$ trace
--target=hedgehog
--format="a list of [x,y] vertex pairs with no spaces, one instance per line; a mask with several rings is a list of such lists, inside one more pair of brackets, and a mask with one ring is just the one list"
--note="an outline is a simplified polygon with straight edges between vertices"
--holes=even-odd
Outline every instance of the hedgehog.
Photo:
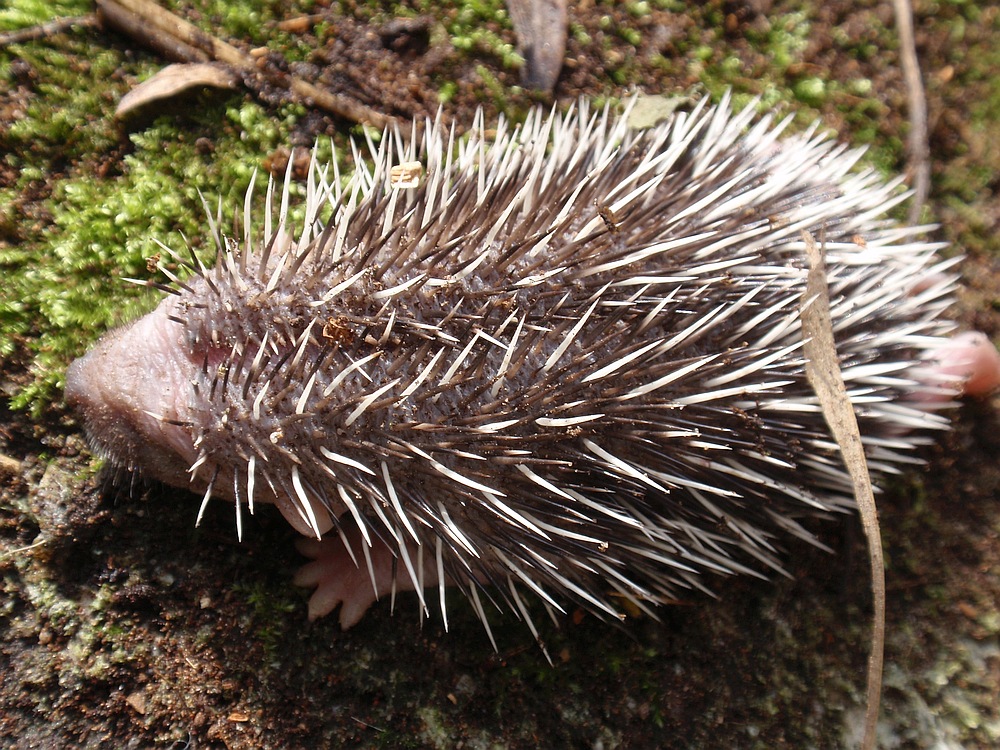
[[[898,180],[887,182],[858,164],[862,151],[839,144],[818,126],[789,136],[785,120],[731,107],[728,98],[716,106],[705,99],[647,129],[632,129],[625,114],[579,104],[564,113],[534,109],[519,126],[501,119],[490,129],[481,111],[462,138],[441,118],[352,147],[356,170],[348,180],[314,154],[304,189],[287,174],[281,190],[270,180],[261,213],[252,180],[232,237],[207,213],[217,261],[210,270],[194,254],[163,247],[165,283],[146,281],[168,293],[154,312],[108,335],[67,370],[65,400],[76,409],[96,451],[112,464],[203,496],[198,521],[211,497],[233,504],[239,537],[245,513],[272,503],[299,533],[307,562],[294,581],[311,589],[310,619],[339,609],[340,625],[350,627],[378,597],[413,589],[425,614],[436,594],[446,628],[445,586],[460,587],[490,634],[489,615],[499,609],[523,618],[538,639],[525,597],[537,597],[551,614],[577,606],[613,621],[709,588],[713,576],[782,571],[782,541],[794,537],[820,544],[804,520],[854,511],[850,481],[805,373],[801,315],[807,270],[804,231],[822,240],[837,353],[871,466],[881,476],[921,462],[914,450],[948,425],[947,409],[963,390],[988,391],[1000,380],[1000,356],[983,335],[950,338],[955,259],[939,260],[941,244],[922,239],[929,227],[899,227],[885,215],[908,196]],[[301,193],[299,223],[289,219],[292,197]]]

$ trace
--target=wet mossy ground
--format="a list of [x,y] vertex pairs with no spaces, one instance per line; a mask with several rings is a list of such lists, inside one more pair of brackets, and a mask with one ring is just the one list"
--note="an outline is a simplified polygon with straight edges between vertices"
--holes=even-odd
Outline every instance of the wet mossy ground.
[[[861,720],[869,613],[867,561],[859,527],[849,519],[816,527],[835,555],[792,543],[786,549],[790,579],[713,581],[717,599],[695,597],[664,610],[662,622],[638,618],[617,629],[576,612],[552,625],[540,609],[535,614],[554,665],[549,665],[521,622],[496,618],[497,654],[460,596],[451,601],[448,634],[436,617],[420,624],[412,596],[373,609],[356,629],[342,634],[333,620],[305,622],[305,593],[287,584],[297,566],[293,534],[276,514],[259,513],[237,543],[230,510],[220,504],[194,529],[198,499],[167,487],[105,483],[60,398],[65,366],[105,330],[155,305],[156,295],[121,278],[151,278],[146,261],[160,251],[154,239],[212,257],[201,199],[239,209],[251,175],[281,161],[282,149],[330,137],[341,149],[360,128],[274,96],[255,99],[245,92],[204,92],[136,122],[118,123],[112,115],[120,97],[166,62],[111,30],[85,29],[0,49],[0,450],[0,744],[7,746],[282,748],[342,747],[833,748],[849,746]],[[889,175],[905,170],[906,106],[890,7],[882,2],[582,2],[571,9],[566,62],[553,98],[563,107],[581,96],[602,104],[630,92],[753,96],[803,127],[818,116],[847,142],[869,145],[868,160]],[[889,592],[889,630],[880,746],[891,748],[990,748],[1000,745],[1000,404],[964,406],[953,431],[926,454],[931,467],[895,482],[881,500]],[[433,114],[439,106],[460,123],[478,106],[516,118],[543,97],[518,87],[520,62],[503,3],[217,2],[168,4],[200,27],[246,48],[268,46],[299,72],[401,119]],[[926,217],[942,224],[933,234],[962,254],[967,287],[957,313],[963,324],[1000,339],[1000,199],[1000,4],[924,1],[915,5],[918,51],[928,90],[934,186]],[[90,2],[15,0],[0,10],[0,32],[92,10]],[[280,20],[330,11],[306,32],[282,31]],[[406,37],[389,31],[395,18],[427,19]]]

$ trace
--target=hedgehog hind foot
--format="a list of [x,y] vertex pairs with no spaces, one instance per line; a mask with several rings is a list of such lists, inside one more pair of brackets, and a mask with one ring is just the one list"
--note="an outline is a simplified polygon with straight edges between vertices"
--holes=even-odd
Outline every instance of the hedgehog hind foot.
[[939,389],[936,395],[918,391],[918,395],[930,401],[949,400],[957,395],[983,399],[1000,388],[1000,352],[985,334],[968,330],[956,336],[934,351],[929,362],[929,374],[925,379],[925,385]]
[[[343,630],[349,629],[359,622],[369,607],[382,597],[397,592],[416,590],[413,582],[407,574],[398,575],[397,552],[376,537],[369,546],[356,526],[344,527],[343,536],[329,535],[321,539],[303,538],[296,542],[297,549],[311,560],[299,569],[292,580],[295,585],[314,589],[308,604],[308,617],[310,621],[331,613],[339,606],[339,624]],[[437,585],[436,574],[431,570],[424,570],[423,586]]]
[[960,379],[962,395],[983,398],[1000,388],[1000,353],[987,336],[979,332],[965,332],[955,337],[949,345],[949,359],[942,364],[942,368],[954,368],[954,374]]

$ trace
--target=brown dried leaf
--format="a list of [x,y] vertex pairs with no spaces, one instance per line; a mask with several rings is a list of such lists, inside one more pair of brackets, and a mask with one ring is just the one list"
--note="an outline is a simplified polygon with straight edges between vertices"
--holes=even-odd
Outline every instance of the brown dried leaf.
[[240,85],[240,81],[227,65],[216,63],[182,63],[169,65],[133,89],[121,99],[115,113],[115,118],[124,119],[147,107],[162,106],[167,101],[195,89],[207,88],[234,89]]
[[862,750],[873,750],[880,702],[884,653],[885,619],[885,581],[881,539],[872,484],[855,412],[842,376],[832,327],[828,285],[824,255],[810,234],[803,232],[809,266],[806,289],[801,312],[807,378],[819,401],[825,419],[840,449],[845,466],[852,480],[855,497],[868,543],[871,567],[873,600],[873,628],[871,652],[869,658],[866,717]]
[[507,7],[518,42],[519,51],[526,61],[521,76],[524,86],[548,92],[553,90],[563,63],[565,52],[568,26],[566,0],[507,0]]

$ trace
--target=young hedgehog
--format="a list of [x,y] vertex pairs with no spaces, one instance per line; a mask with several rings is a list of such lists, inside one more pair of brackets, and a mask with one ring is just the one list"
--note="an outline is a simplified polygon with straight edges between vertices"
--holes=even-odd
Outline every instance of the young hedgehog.
[[[251,236],[251,186],[244,209],[244,237],[224,237],[210,218],[219,258],[212,271],[191,260],[192,278],[175,279],[156,311],[105,338],[67,372],[66,400],[78,410],[97,451],[112,462],[178,487],[234,502],[238,532],[243,511],[269,501],[307,538],[300,547],[311,559],[295,580],[314,589],[308,612],[314,618],[341,606],[340,623],[350,627],[380,594],[436,586],[453,585],[462,587],[485,624],[488,601],[530,620],[521,596],[530,591],[556,610],[571,602],[615,619],[624,600],[641,609],[703,587],[703,576],[780,569],[776,546],[785,534],[811,539],[798,520],[852,509],[851,484],[804,371],[800,317],[807,271],[803,229],[825,245],[835,333],[843,372],[873,469],[885,473],[916,461],[910,450],[948,423],[940,413],[963,387],[987,391],[998,379],[1000,356],[984,338],[945,339],[953,278],[917,229],[896,227],[882,217],[906,195],[855,165],[860,155],[813,132],[779,139],[785,124],[704,102],[648,130],[636,131],[609,113],[530,114],[524,125],[487,131],[481,114],[464,141],[435,121],[407,140],[388,133],[367,168],[355,147],[356,174],[346,184],[313,161],[306,193],[304,228],[295,240],[286,221],[291,186],[286,180],[275,225],[269,187],[262,238]],[[424,166],[420,180],[399,179],[398,167]]]

